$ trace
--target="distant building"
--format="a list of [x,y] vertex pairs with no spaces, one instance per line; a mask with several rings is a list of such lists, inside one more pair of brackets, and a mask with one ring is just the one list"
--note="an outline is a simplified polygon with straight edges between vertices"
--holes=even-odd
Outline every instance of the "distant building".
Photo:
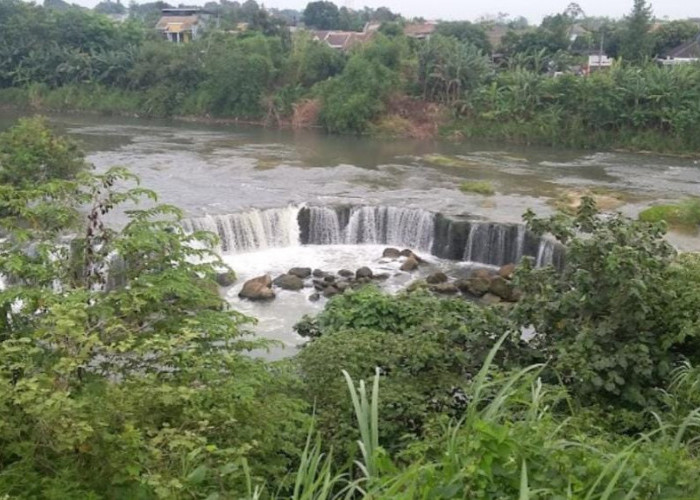
[[365,31],[361,32],[347,31],[313,30],[311,32],[313,39],[324,43],[334,49],[342,51],[349,51],[352,47],[366,43],[374,37],[376,31]]
[[700,35],[694,39],[670,50],[663,58],[657,59],[661,64],[667,66],[700,62]]
[[404,28],[404,35],[411,38],[418,39],[426,39],[430,37],[435,31],[437,27],[437,22],[431,21],[420,23],[414,23],[406,24]]
[[162,35],[165,39],[174,43],[186,43],[196,39],[202,32],[211,18],[211,13],[199,8],[166,8],[162,10],[162,16],[156,24],[156,28]]
[[604,54],[597,54],[593,55],[588,55],[588,62],[585,68],[585,73],[589,74],[596,71],[608,69],[612,67],[614,59],[610,58]]

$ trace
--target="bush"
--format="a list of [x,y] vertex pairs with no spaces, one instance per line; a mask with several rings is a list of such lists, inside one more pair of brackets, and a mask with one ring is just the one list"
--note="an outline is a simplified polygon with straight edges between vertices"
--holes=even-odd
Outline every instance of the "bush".
[[474,193],[486,195],[493,195],[495,191],[492,184],[487,181],[465,181],[460,184],[460,191],[467,193]]

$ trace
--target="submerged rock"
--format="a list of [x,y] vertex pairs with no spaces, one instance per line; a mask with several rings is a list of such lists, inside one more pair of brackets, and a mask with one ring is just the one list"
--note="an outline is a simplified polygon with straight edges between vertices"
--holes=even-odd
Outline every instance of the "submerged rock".
[[382,256],[383,258],[397,259],[402,256],[401,255],[401,251],[400,250],[396,248],[389,247],[385,249],[384,250]]
[[321,278],[325,276],[328,274],[320,269],[314,269],[312,273],[313,277]]
[[261,301],[274,299],[276,295],[275,294],[271,287],[272,281],[270,275],[263,275],[249,280],[245,282],[239,294],[239,297],[254,301]]
[[218,285],[222,287],[230,287],[236,282],[237,278],[235,272],[231,270],[227,271],[216,273],[215,280]]
[[345,269],[340,269],[337,274],[342,277],[346,278],[353,277],[355,273],[354,274],[351,270]]
[[459,292],[458,288],[455,284],[451,283],[441,283],[430,286],[430,290],[436,293],[445,294],[455,294]]
[[318,292],[313,292],[308,298],[309,301],[314,302],[320,300],[321,296]]
[[372,270],[368,267],[365,266],[360,268],[356,270],[355,276],[357,279],[366,278],[372,278],[373,274]]
[[304,287],[304,283],[302,279],[295,275],[289,274],[285,274],[276,278],[273,282],[274,285],[282,289],[296,291],[300,290]]
[[380,274],[375,274],[373,277],[374,280],[383,281],[384,281],[390,278],[390,274],[388,273],[378,273]]
[[479,278],[486,279],[490,280],[494,274],[493,272],[487,269],[480,268],[473,271],[471,275],[472,278]]
[[430,284],[437,284],[444,283],[448,281],[448,278],[446,274],[442,272],[437,272],[430,275],[426,278],[426,282]]
[[417,269],[419,265],[418,261],[413,257],[408,257],[402,264],[400,268],[401,271],[411,272]]
[[301,279],[305,279],[309,277],[310,276],[312,272],[311,268],[303,267],[295,267],[288,270],[287,274],[295,276]]

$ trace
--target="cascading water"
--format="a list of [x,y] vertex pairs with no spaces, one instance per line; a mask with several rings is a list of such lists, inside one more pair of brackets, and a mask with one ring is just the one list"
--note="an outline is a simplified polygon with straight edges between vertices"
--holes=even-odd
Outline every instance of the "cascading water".
[[383,244],[407,246],[417,250],[429,252],[431,248],[435,229],[435,215],[424,210],[389,207],[371,207],[359,207],[352,210],[346,230],[345,242],[349,244]]
[[300,233],[297,218],[299,207],[290,206],[286,208],[262,210],[256,209],[240,213],[227,215],[209,216],[190,220],[184,229],[193,230],[206,230],[219,234],[222,253],[238,253],[276,247],[298,246],[300,242]]
[[537,266],[562,265],[563,248],[554,240],[533,236],[523,225],[461,220],[454,219],[419,209],[380,206],[338,207],[305,207],[289,206],[281,209],[253,210],[230,215],[208,216],[184,222],[185,230],[209,230],[219,235],[221,242],[219,250],[223,253],[240,253],[276,247],[290,247],[303,245],[381,244],[410,248],[444,258],[498,266],[504,264],[520,262],[524,256],[534,257]]

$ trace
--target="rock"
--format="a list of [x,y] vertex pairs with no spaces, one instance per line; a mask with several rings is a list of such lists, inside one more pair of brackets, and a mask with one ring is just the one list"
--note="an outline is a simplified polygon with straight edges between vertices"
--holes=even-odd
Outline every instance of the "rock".
[[319,269],[314,269],[312,273],[313,277],[321,278],[325,276],[326,276],[327,273]]
[[417,269],[419,264],[417,260],[413,257],[408,257],[403,263],[400,268],[401,271],[411,272]]
[[320,300],[321,296],[318,292],[313,292],[308,298],[309,301],[314,302]]
[[371,278],[367,277],[361,277],[356,280],[357,283],[362,284],[367,284],[371,282]]
[[222,272],[218,272],[215,277],[215,280],[218,285],[222,287],[227,287],[231,286],[235,283],[237,278],[235,272],[231,270]]
[[270,275],[264,275],[249,280],[245,282],[239,294],[239,297],[254,301],[270,300],[275,298],[275,293],[271,287],[272,281]]
[[315,279],[311,282],[316,290],[321,291],[325,288],[328,284],[321,279]]
[[426,278],[426,282],[430,284],[438,284],[447,282],[448,278],[443,272],[437,272],[430,275]]
[[498,274],[501,277],[505,279],[511,279],[515,271],[516,265],[511,263],[512,264],[507,264],[503,266],[499,269]]
[[413,292],[420,289],[425,289],[427,286],[427,282],[426,284],[425,280],[420,279],[414,281],[410,283],[406,289],[407,292]]
[[323,280],[324,282],[329,283],[333,283],[336,281],[336,277],[332,275],[328,275],[323,278]]
[[455,284],[451,283],[441,283],[430,286],[430,290],[436,293],[445,294],[455,294],[459,292],[459,290]]
[[346,281],[338,281],[333,285],[338,291],[343,292],[350,287],[350,283]]
[[473,271],[471,275],[472,278],[479,278],[488,279],[490,280],[493,275],[493,272],[487,269],[480,268]]
[[489,289],[490,285],[490,279],[480,278],[472,278],[455,281],[455,285],[464,293],[467,293],[479,297],[483,296]]
[[399,249],[390,247],[385,249],[384,250],[382,256],[383,258],[397,259],[402,256],[401,255],[401,251]]
[[373,279],[380,281],[384,281],[390,278],[390,274],[388,273],[378,273],[380,274],[375,274],[373,277]]
[[287,290],[298,291],[304,287],[304,283],[302,279],[296,275],[289,274],[281,275],[273,280],[273,284],[278,287]]
[[336,295],[340,293],[338,289],[333,286],[328,286],[330,287],[325,288],[323,292],[323,296],[329,298]]
[[354,274],[351,270],[345,269],[340,269],[337,274],[342,277],[347,278],[352,277],[355,275]]
[[500,276],[496,276],[491,282],[489,288],[489,292],[507,301],[514,301],[514,287],[506,280]]
[[287,274],[295,276],[303,280],[304,279],[308,278],[311,274],[312,272],[311,268],[299,267],[295,267],[288,270]]
[[401,256],[402,256],[415,259],[419,264],[424,262],[424,260],[415,254],[412,250],[408,249],[404,249],[400,252]]
[[484,305],[492,305],[500,303],[502,301],[501,298],[495,295],[490,293],[486,293],[480,300],[480,302]]
[[356,271],[355,275],[357,279],[364,278],[371,278],[373,277],[373,273],[371,269],[365,266],[360,268]]

